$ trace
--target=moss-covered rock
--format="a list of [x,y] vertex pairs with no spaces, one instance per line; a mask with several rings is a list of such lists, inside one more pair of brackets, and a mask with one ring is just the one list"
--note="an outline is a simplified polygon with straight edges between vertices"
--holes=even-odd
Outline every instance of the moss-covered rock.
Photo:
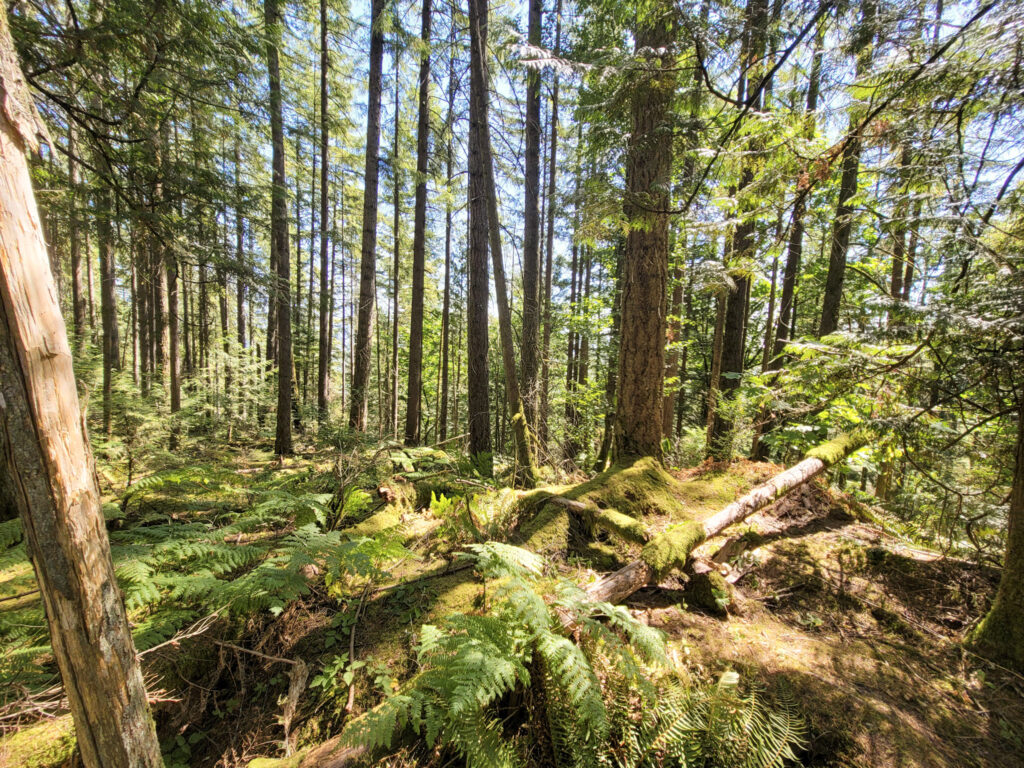
[[687,582],[684,594],[689,604],[704,611],[717,616],[726,616],[728,608],[732,601],[732,588],[721,573],[715,570],[710,570],[705,572],[693,574]]

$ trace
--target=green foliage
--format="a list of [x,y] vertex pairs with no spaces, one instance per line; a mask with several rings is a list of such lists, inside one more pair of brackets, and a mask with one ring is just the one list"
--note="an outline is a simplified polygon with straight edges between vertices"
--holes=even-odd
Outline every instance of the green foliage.
[[[496,585],[485,614],[454,614],[437,625],[423,625],[417,650],[418,672],[405,688],[346,726],[343,741],[372,748],[392,746],[397,734],[408,727],[430,747],[443,746],[457,752],[471,767],[523,765],[516,729],[498,715],[502,705],[514,691],[535,688],[543,690],[544,711],[524,715],[545,718],[557,764],[579,766],[617,765],[628,766],[695,765],[770,768],[789,758],[802,733],[800,723],[788,708],[776,712],[765,707],[757,697],[740,695],[731,676],[712,688],[689,688],[662,680],[666,662],[663,634],[639,622],[622,606],[591,602],[573,582],[544,579],[542,559],[533,553],[506,544],[488,542],[467,547],[478,571]],[[546,600],[544,594],[553,590],[555,598]]]

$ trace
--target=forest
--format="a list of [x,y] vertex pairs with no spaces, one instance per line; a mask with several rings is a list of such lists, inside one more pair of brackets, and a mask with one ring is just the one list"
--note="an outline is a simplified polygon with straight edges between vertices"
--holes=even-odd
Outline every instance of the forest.
[[0,765],[22,768],[343,768],[347,766],[705,768],[1024,768],[1024,2],[963,0],[10,0],[0,16]]

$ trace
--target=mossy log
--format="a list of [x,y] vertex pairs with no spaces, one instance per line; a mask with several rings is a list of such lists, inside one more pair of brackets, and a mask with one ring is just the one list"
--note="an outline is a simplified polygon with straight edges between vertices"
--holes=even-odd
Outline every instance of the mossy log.
[[701,523],[690,521],[670,527],[653,538],[642,550],[640,558],[586,586],[585,591],[592,600],[619,602],[646,585],[658,582],[673,571],[683,567],[696,547],[707,539],[769,505],[818,475],[826,469],[844,459],[867,442],[868,433],[861,431],[840,436],[809,451],[801,462],[758,486]]

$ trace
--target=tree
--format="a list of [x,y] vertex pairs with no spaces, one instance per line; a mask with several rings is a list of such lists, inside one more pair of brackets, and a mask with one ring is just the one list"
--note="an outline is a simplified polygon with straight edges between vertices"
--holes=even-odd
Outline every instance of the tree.
[[[524,412],[528,426],[534,430],[538,429],[539,400],[538,379],[538,353],[540,349],[540,276],[541,272],[539,195],[540,191],[540,103],[540,71],[531,68],[527,73],[525,144],[525,196],[522,279],[523,293],[521,353],[522,365],[522,392]],[[537,49],[541,44],[541,28],[542,0],[528,0],[528,43]]]
[[272,142],[272,168],[271,249],[276,255],[275,287],[278,347],[277,363],[278,374],[275,452],[278,456],[292,453],[292,384],[293,368],[291,326],[289,246],[287,222],[287,191],[285,173],[285,156],[279,54],[281,35],[281,22],[278,0],[265,0],[266,53],[268,64]]
[[329,291],[328,236],[329,171],[328,163],[329,133],[328,74],[329,66],[327,0],[320,0],[320,164],[320,287],[317,398],[318,420],[322,425],[327,420],[329,400],[329,373],[331,360],[329,324],[333,303],[333,291]]
[[660,2],[647,6],[637,20],[635,30],[636,75],[630,103],[631,131],[628,142],[626,166],[626,191],[623,208],[630,226],[626,239],[621,278],[621,345],[618,371],[619,379],[615,431],[616,459],[631,456],[662,456],[662,395],[665,366],[664,341],[666,334],[666,298],[668,259],[668,205],[672,158],[672,132],[668,109],[675,94],[676,75],[671,47],[675,40],[677,25],[673,5]]
[[407,406],[404,438],[407,445],[419,443],[423,356],[424,277],[426,241],[426,215],[429,132],[429,108],[431,5],[430,0],[422,0],[421,37],[424,50],[421,54],[419,74],[416,177],[414,223],[412,288],[410,318],[409,365],[407,381]]
[[381,20],[385,5],[384,0],[373,0],[371,12],[368,89],[368,102],[361,248],[357,327],[353,354],[354,362],[350,390],[349,426],[360,431],[365,431],[368,412],[368,390],[371,361],[371,346],[375,314],[376,236],[379,171],[380,116],[381,107],[384,41]]
[[6,96],[0,113],[0,183],[4,204],[0,210],[0,367],[3,403],[0,409],[0,439],[4,455],[2,485],[13,490],[37,581],[43,597],[53,648],[75,723],[81,758],[87,768],[162,766],[162,760],[140,670],[112,564],[92,453],[79,405],[71,354],[24,154],[37,148],[37,134],[45,131],[37,120],[14,51],[5,13],[0,14],[0,86]]

